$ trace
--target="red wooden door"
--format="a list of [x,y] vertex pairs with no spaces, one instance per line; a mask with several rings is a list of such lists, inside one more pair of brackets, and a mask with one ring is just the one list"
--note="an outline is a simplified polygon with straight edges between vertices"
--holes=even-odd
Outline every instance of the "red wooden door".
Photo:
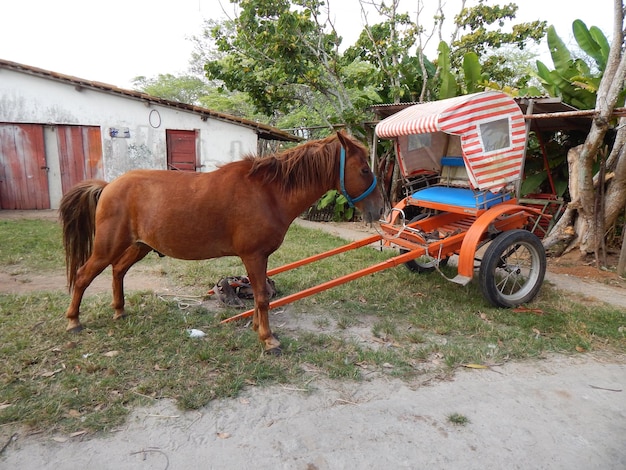
[[0,209],[22,210],[49,209],[50,205],[46,158],[45,151],[43,126],[34,124],[0,124]]
[[197,134],[195,130],[190,131],[184,130],[170,130],[166,130],[167,152],[167,161],[168,169],[187,171],[195,171],[199,166],[196,149]]
[[86,179],[103,178],[102,159],[102,145],[100,128],[92,126],[58,126],[58,144],[62,189],[64,194],[76,184]]

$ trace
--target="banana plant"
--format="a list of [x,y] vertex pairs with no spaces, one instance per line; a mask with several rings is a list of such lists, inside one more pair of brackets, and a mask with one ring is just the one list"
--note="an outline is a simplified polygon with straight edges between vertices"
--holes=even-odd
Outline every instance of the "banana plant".
[[595,107],[597,91],[607,63],[610,45],[607,39],[599,28],[595,27],[588,28],[582,20],[574,20],[572,27],[577,44],[586,55],[593,60],[594,69],[583,59],[574,57],[557,33],[553,25],[548,28],[547,41],[554,67],[553,71],[541,61],[537,61],[537,75],[548,94],[560,97],[567,103],[580,109],[591,109]]
[[595,61],[599,70],[604,71],[608,60],[610,45],[607,39],[599,28],[593,26],[588,30],[585,23],[580,20],[575,20],[572,27],[575,39],[583,51]]
[[443,99],[457,96],[460,94],[473,93],[484,90],[488,83],[488,77],[483,72],[478,56],[475,52],[466,53],[463,58],[463,83],[464,87],[459,85],[457,81],[456,76],[451,70],[450,53],[450,47],[443,41],[441,41],[438,48],[439,53],[438,58],[438,64],[440,68],[440,74],[441,80],[439,92],[439,99]]
[[455,75],[451,72],[450,55],[450,49],[446,42],[440,41],[438,48],[439,53],[438,56],[438,62],[440,78],[439,99],[444,99],[454,97],[458,95],[458,87]]
[[484,83],[485,83],[488,77],[483,76],[482,69],[478,56],[475,52],[469,52],[464,55],[463,60],[464,79],[467,93],[474,93],[483,90],[485,87]]

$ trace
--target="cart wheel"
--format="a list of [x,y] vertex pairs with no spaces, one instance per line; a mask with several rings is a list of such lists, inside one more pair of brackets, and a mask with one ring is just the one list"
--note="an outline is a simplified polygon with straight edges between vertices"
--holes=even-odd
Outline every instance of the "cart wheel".
[[546,260],[545,251],[539,238],[530,232],[520,229],[503,232],[493,240],[487,249],[481,263],[479,271],[479,283],[484,296],[492,305],[499,307],[514,307],[532,300],[538,292],[544,279],[546,268]]
[[[427,255],[422,256],[404,263],[404,264],[410,271],[418,273],[426,273],[434,271],[437,264],[437,259]],[[428,217],[428,213],[422,213],[412,218],[409,222],[410,224]],[[448,257],[439,260],[439,266],[446,266],[448,262]],[[405,249],[399,249],[401,255],[409,251]]]

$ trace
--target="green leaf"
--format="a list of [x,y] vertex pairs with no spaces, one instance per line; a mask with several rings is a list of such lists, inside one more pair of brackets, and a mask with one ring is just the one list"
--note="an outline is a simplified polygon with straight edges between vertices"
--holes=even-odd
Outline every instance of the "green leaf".
[[481,77],[482,69],[477,54],[473,52],[465,53],[463,60],[463,65],[466,88],[468,93],[473,93],[479,91],[479,85],[482,80],[482,75]]
[[536,61],[537,75],[540,79],[544,87],[550,96],[557,96],[557,87],[553,81],[550,69],[544,64],[540,61]]
[[589,31],[592,37],[595,41],[600,47],[603,58],[605,65],[601,69],[603,72],[606,68],[606,64],[608,60],[610,49],[610,44],[607,38],[601,30],[597,26],[592,26]]
[[522,183],[520,191],[523,196],[533,193],[535,193],[547,178],[547,175],[545,171],[543,171],[527,176]]
[[440,41],[438,48],[439,54],[438,59],[439,65],[441,69],[440,73],[441,81],[439,93],[439,98],[444,99],[456,96],[457,94],[457,90],[456,77],[450,72],[450,50],[448,45],[444,41]]
[[[317,209],[324,209],[335,203],[339,195],[338,191],[334,190],[330,190],[322,196],[319,200],[317,205]],[[339,196],[342,197],[344,196]]]
[[572,59],[571,54],[564,43],[557,34],[555,28],[551,25],[548,29],[547,40],[549,49],[555,68],[562,75],[566,77],[569,71]]
[[601,46],[593,37],[584,22],[578,19],[573,22],[573,30],[574,36],[578,44],[583,51],[592,58],[593,58],[600,70],[604,70],[606,66],[606,59],[608,58],[603,55],[603,51]]

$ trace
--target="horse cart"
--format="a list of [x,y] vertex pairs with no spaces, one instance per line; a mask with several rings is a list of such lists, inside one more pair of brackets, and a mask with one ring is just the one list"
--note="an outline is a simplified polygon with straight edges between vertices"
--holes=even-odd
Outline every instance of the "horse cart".
[[[515,307],[531,301],[541,288],[546,268],[546,257],[540,238],[533,233],[543,219],[549,216],[536,208],[521,204],[519,196],[528,131],[523,114],[514,100],[504,93],[489,91],[433,102],[413,105],[379,122],[376,127],[376,137],[392,141],[403,178],[406,197],[396,204],[380,225],[379,233],[335,249],[270,270],[266,274],[272,276],[341,253],[377,243],[398,249],[400,253],[382,262],[273,301],[269,308],[278,307],[367,275],[402,264],[417,272],[438,270],[452,258],[456,261],[457,275],[450,280],[461,285],[467,285],[478,272],[478,282],[486,300],[496,307]],[[253,309],[224,320],[228,322],[253,315]]]

